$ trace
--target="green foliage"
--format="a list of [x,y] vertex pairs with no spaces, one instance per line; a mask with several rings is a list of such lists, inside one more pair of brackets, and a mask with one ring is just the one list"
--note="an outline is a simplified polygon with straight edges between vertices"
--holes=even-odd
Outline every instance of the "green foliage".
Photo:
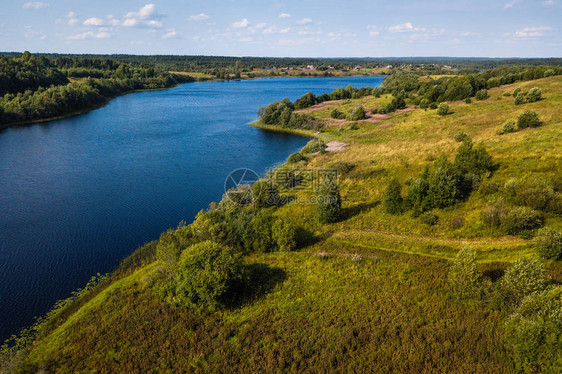
[[271,180],[259,180],[253,184],[251,191],[252,191],[253,203],[256,209],[260,209],[278,205],[280,201],[280,198],[278,188]]
[[297,152],[290,155],[287,160],[287,163],[291,164],[296,163],[303,161],[307,161],[307,159],[302,153],[298,152]]
[[540,100],[542,96],[542,93],[540,89],[541,88],[535,87],[528,92],[526,97],[528,102],[535,102]]
[[516,105],[520,105],[525,103],[525,97],[523,93],[521,92],[520,92],[515,95],[514,93],[515,98],[514,100],[514,104]]
[[559,192],[555,191],[552,181],[546,181],[540,178],[524,177],[525,178],[517,179],[513,178],[507,181],[504,185],[503,191],[507,201],[515,205],[523,206],[527,206],[533,209],[545,211],[552,211],[556,213],[556,201],[560,194]]
[[244,277],[244,271],[241,260],[241,255],[230,248],[208,241],[193,245],[182,253],[177,267],[176,282],[176,294],[175,299],[179,305],[199,310],[204,309],[212,311],[220,308],[227,304],[234,296]]
[[318,103],[318,100],[314,94],[310,92],[308,92],[295,101],[294,106],[295,109],[302,109],[310,107]]
[[419,107],[422,109],[426,109],[428,108],[430,103],[428,99],[422,99],[420,102]]
[[505,293],[509,301],[517,305],[525,297],[533,293],[542,291],[546,288],[549,278],[543,265],[536,257],[524,257],[514,262],[506,271],[500,282],[500,287]]
[[401,214],[403,210],[403,199],[401,195],[402,186],[396,178],[393,178],[390,182],[386,191],[383,198],[384,207],[386,212],[392,214]]
[[420,215],[420,219],[422,223],[427,225],[430,226],[437,224],[438,220],[438,216],[430,212],[425,212]]
[[537,112],[533,110],[528,110],[518,116],[517,123],[518,128],[522,129],[530,127],[536,127],[540,126],[541,122],[539,116]]
[[448,104],[443,102],[444,103],[440,103],[437,109],[437,114],[444,116],[448,114],[449,112],[449,106]]
[[463,174],[471,174],[479,176],[484,175],[493,169],[492,157],[488,153],[482,144],[481,144],[474,148],[472,141],[468,140],[463,142],[459,148],[455,157],[454,164],[455,168]]
[[297,249],[298,239],[298,235],[297,226],[290,222],[279,219],[275,221],[272,227],[272,231],[273,237],[277,245],[279,251],[287,252]]
[[242,233],[245,250],[252,252],[272,252],[277,250],[277,243],[273,236],[272,227],[275,221],[275,219],[270,209],[261,209],[253,216],[247,226]]
[[365,111],[362,105],[359,105],[353,109],[349,117],[349,120],[354,121],[365,119],[366,117]]
[[434,110],[438,108],[437,103],[433,102],[432,102],[429,107],[430,109]]
[[157,245],[156,246],[156,259],[162,263],[164,270],[168,272],[174,270],[181,253],[184,249],[196,242],[190,226],[185,226],[180,224],[180,226],[176,229],[169,229],[165,232],[161,234]]
[[485,100],[489,97],[486,89],[482,89],[478,91],[477,91],[475,95],[475,98],[478,100]]
[[318,219],[320,223],[333,223],[339,221],[342,215],[341,198],[339,188],[335,188],[322,188],[318,190],[316,198],[318,202],[317,205],[317,211]]
[[561,318],[562,304],[562,286],[556,286],[549,289],[533,293],[523,299],[520,305],[507,321],[507,329],[510,346],[514,360],[516,370],[521,372],[532,373],[542,372],[547,373],[555,373],[559,371],[562,363],[562,322]]
[[459,298],[469,298],[479,296],[482,275],[478,270],[476,259],[476,252],[468,248],[464,248],[459,251],[449,271],[448,279],[452,290],[453,295]]
[[521,87],[516,87],[518,88],[515,88],[512,95],[515,97],[519,95],[520,94],[522,94],[522,90]]
[[301,149],[301,153],[307,154],[321,152],[319,153],[324,153],[325,150],[327,146],[323,140],[317,139],[312,139]]
[[511,119],[507,119],[502,125],[498,132],[500,135],[510,133],[515,132],[517,128],[517,124],[515,120]]
[[500,227],[505,234],[516,235],[528,230],[533,230],[543,226],[543,218],[541,214],[528,207],[517,207],[510,209],[500,217]]
[[469,135],[462,131],[458,131],[454,136],[454,140],[457,142],[460,142],[471,141],[471,139]]
[[468,104],[472,103],[472,99],[469,97],[467,98],[463,101],[467,104]]
[[537,251],[540,256],[547,259],[556,259],[554,260],[562,259],[562,231],[553,227],[544,227],[538,231],[537,236]]
[[345,119],[345,114],[340,111],[336,108],[334,108],[330,113],[330,117],[336,119]]
[[460,196],[459,183],[457,174],[452,164],[445,157],[441,157],[433,166],[430,170],[427,179],[428,189],[427,193],[428,205],[431,208],[445,208],[453,205]]

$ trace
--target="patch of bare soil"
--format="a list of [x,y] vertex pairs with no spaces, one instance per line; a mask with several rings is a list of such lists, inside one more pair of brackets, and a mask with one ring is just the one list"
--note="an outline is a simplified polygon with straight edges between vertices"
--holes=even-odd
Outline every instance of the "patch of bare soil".
[[332,141],[325,144],[327,145],[326,152],[338,152],[343,151],[348,144],[343,142],[337,141]]

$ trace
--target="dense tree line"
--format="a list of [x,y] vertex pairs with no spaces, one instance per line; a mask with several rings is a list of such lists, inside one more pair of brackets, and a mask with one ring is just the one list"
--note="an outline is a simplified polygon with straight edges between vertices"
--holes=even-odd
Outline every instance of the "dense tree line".
[[37,58],[27,52],[20,57],[12,58],[0,57],[0,96],[4,96],[5,94],[23,92],[27,90],[35,90],[41,87],[48,87],[52,85],[60,85],[67,84],[68,80],[65,74],[58,69],[50,60],[44,57]]
[[[43,56],[35,57],[26,51],[22,56],[12,58],[0,57],[0,93],[0,124],[7,124],[39,120],[60,116],[87,109],[100,104],[112,97],[132,90],[165,88],[180,82],[193,81],[190,76],[175,76],[151,67],[130,64],[110,59],[78,58],[60,57],[56,59],[49,59]],[[71,83],[68,78],[81,78]]]
[[487,99],[487,89],[520,81],[532,80],[550,76],[562,74],[562,68],[555,66],[515,66],[492,69],[476,73],[455,76],[421,80],[419,73],[401,73],[391,74],[383,83],[383,92],[392,94],[396,97],[403,95],[410,97],[414,104],[427,108],[432,103],[438,103],[446,101],[464,100],[473,97],[479,100]]

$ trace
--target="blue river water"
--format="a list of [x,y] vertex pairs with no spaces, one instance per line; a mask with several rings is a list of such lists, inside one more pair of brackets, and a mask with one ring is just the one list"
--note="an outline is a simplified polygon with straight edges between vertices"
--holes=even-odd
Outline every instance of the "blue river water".
[[309,140],[299,136],[265,131],[246,125],[255,119],[258,108],[285,97],[294,100],[307,92],[319,94],[350,84],[357,87],[381,85],[382,77],[272,78],[240,81],[187,83],[168,90],[135,93],[115,98],[103,107],[79,116],[46,123],[0,131],[0,342],[33,322],[35,316],[44,315],[57,300],[68,297],[72,291],[85,285],[92,275],[112,271],[121,260],[142,244],[158,238],[159,234],[182,220],[191,222],[198,211],[219,200],[224,192],[224,180],[232,170],[245,167],[260,173],[284,161],[289,154],[299,150]]

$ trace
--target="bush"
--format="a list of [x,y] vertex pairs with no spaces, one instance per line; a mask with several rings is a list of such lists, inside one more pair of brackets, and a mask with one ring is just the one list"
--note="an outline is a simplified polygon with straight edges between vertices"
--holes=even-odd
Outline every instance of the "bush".
[[437,114],[444,116],[448,114],[449,112],[449,105],[446,103],[440,103],[437,109]]
[[515,368],[518,372],[537,373],[555,373],[559,371],[562,360],[562,325],[560,321],[560,312],[562,308],[562,286],[557,286],[543,291],[534,293],[524,298],[514,314],[510,316],[506,325],[508,334],[508,340],[515,363]]
[[269,209],[260,209],[251,219],[244,229],[243,236],[244,247],[247,251],[260,252],[272,252],[278,249],[277,244],[273,236],[272,227],[275,221],[275,218]]
[[544,75],[544,77],[548,77],[556,75],[556,72],[552,69],[547,69],[549,70],[545,70]]
[[562,232],[558,229],[550,227],[544,227],[538,231],[537,236],[537,250],[539,255],[547,259],[562,259]]
[[516,121],[512,119],[507,119],[502,125],[498,133],[501,135],[502,134],[511,133],[516,131],[516,125],[517,127]]
[[476,251],[465,248],[458,252],[449,271],[448,278],[453,294],[459,298],[468,298],[478,296],[480,283],[481,279],[481,275],[478,270],[476,260]]
[[349,117],[349,120],[352,121],[356,121],[361,120],[366,118],[365,110],[364,109],[361,105],[354,108]]
[[273,225],[272,230],[273,238],[276,242],[278,250],[287,252],[295,250],[297,247],[297,228],[294,224],[285,221],[281,219],[277,219]]
[[475,98],[478,100],[484,100],[488,98],[488,93],[486,89],[482,89],[478,91],[477,91],[475,95]]
[[330,113],[330,117],[336,119],[345,119],[345,114],[340,111],[336,108],[334,108]]
[[434,102],[432,102],[429,107],[431,109],[433,109],[431,110],[437,109],[437,104]]
[[310,153],[314,153],[319,152],[323,153],[327,146],[326,146],[325,142],[319,139],[312,139],[302,148],[301,153],[306,153],[304,154]]
[[419,106],[421,109],[425,109],[429,107],[430,103],[429,104],[429,100],[425,99],[422,99],[420,102]]
[[341,202],[341,198],[338,187],[334,188],[323,188],[318,190],[317,197],[317,210],[319,222],[324,223],[330,223],[337,222],[341,217],[342,211]]
[[478,145],[477,147],[473,147],[473,142],[467,139],[459,148],[455,157],[454,165],[457,170],[463,174],[471,174],[480,176],[492,170],[493,165],[491,156],[488,153],[482,144]]
[[538,178],[530,177],[525,177],[519,180],[515,179],[508,180],[504,185],[504,189],[505,195],[508,201],[513,204],[523,206],[527,206],[536,210],[550,210],[552,201],[555,199],[556,193],[551,183]]
[[421,213],[420,218],[421,222],[427,225],[432,226],[438,223],[438,216],[430,212],[426,212],[422,214]]
[[540,100],[542,95],[542,94],[541,90],[537,87],[533,87],[528,93],[527,96],[527,101],[530,102],[535,102]]
[[465,222],[464,218],[459,216],[455,216],[451,221],[450,226],[453,229],[458,229],[464,226],[464,222]]
[[454,140],[457,142],[463,142],[471,140],[470,136],[464,132],[460,131],[454,135]]
[[390,182],[386,191],[383,200],[386,213],[395,214],[401,214],[403,210],[403,200],[401,194],[402,186],[396,178],[393,178]]
[[165,270],[169,271],[174,269],[182,251],[190,245],[196,243],[189,226],[180,226],[176,229],[169,229],[165,232],[161,234],[158,242],[156,246],[156,259],[161,262]]
[[512,95],[515,97],[519,94],[521,93],[522,95],[522,89],[520,87],[516,87],[518,88],[515,88]]
[[463,101],[467,104],[468,104],[472,103],[472,99],[469,97],[467,98]]
[[525,96],[520,92],[515,96],[514,103],[516,105],[520,105],[524,103],[525,101]]
[[176,274],[176,299],[179,305],[197,309],[206,309],[212,311],[220,308],[232,300],[244,277],[241,256],[229,247],[219,245],[213,242],[207,241],[192,246],[185,250],[181,255]]
[[510,302],[517,304],[526,296],[536,292],[543,291],[546,287],[548,281],[548,277],[545,269],[543,265],[537,258],[531,257],[524,257],[514,262],[506,271],[500,282],[500,287],[504,292]]
[[505,97],[510,97],[511,95],[511,93],[507,91],[506,91],[501,94]]
[[541,124],[539,116],[537,112],[533,110],[528,110],[518,116],[517,123],[518,128],[522,129],[530,127],[537,127]]
[[297,152],[290,155],[287,160],[287,163],[291,164],[292,163],[296,163],[302,161],[307,161],[307,159],[304,155],[299,152]]
[[515,235],[527,230],[533,230],[542,226],[543,222],[542,216],[537,212],[527,207],[516,207],[509,210],[500,217],[501,223],[501,228],[506,234]]

